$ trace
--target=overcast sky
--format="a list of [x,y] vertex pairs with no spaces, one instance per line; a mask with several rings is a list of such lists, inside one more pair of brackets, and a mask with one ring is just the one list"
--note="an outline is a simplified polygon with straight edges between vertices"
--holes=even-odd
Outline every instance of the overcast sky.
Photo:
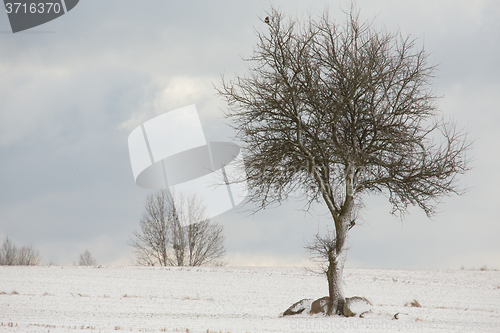
[[[196,103],[207,141],[228,140],[232,133],[221,117],[228,106],[215,94],[213,84],[219,84],[221,73],[230,79],[235,73],[244,74],[248,66],[241,58],[251,56],[256,39],[254,30],[266,30],[261,20],[272,4],[290,15],[320,15],[327,5],[332,18],[342,21],[341,5],[346,6],[346,1],[248,1],[82,0],[71,12],[53,21],[25,32],[11,34],[7,14],[0,12],[0,240],[8,236],[19,246],[32,244],[39,249],[45,262],[63,265],[78,262],[78,255],[88,249],[100,264],[131,264],[133,256],[128,241],[133,231],[138,229],[144,199],[151,191],[135,186],[127,146],[127,137],[135,127],[158,114]],[[439,68],[433,86],[440,96],[439,106],[445,117],[453,117],[461,127],[467,128],[475,142],[471,153],[473,170],[460,180],[469,190],[465,196],[445,198],[433,221],[414,208],[403,222],[390,215],[390,206],[384,196],[366,197],[360,221],[351,231],[347,266],[352,267],[410,268],[500,268],[500,175],[500,136],[497,131],[500,124],[500,2],[496,0],[357,0],[363,19],[374,19],[375,25],[418,37]],[[216,219],[225,226],[227,257],[231,265],[309,265],[303,246],[318,231],[333,223],[320,204],[308,215],[300,211],[301,202],[290,201],[280,207],[249,215],[245,207],[227,212]]]

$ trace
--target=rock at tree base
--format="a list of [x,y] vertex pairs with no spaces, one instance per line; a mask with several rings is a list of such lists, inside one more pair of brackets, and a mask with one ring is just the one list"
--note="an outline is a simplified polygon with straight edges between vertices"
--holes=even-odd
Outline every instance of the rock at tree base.
[[371,310],[372,305],[366,298],[362,297],[355,296],[350,298],[346,298],[346,301],[345,301],[343,310],[346,317],[357,316],[355,315],[360,315]]
[[[314,301],[311,299],[304,299],[299,301],[295,303],[286,310],[283,314],[283,316],[300,314],[307,310],[306,313],[313,314],[323,313],[327,313],[328,307],[329,298],[328,296],[321,298]],[[350,298],[346,298],[343,308],[344,315],[348,317],[365,314],[371,310],[372,304],[364,297],[355,296]]]
[[312,314],[322,313],[326,313],[328,308],[328,303],[330,298],[327,296],[316,300],[313,303],[312,301],[310,312]]
[[303,311],[307,309],[308,311],[311,307],[312,299],[304,299],[295,303],[286,310],[283,314],[283,316],[299,314],[303,312]]

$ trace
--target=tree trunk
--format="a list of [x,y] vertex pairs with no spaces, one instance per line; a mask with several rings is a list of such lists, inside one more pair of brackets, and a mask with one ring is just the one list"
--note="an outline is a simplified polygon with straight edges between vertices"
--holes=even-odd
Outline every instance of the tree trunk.
[[[347,251],[347,232],[348,228],[345,223],[336,223],[337,230],[336,231],[336,239],[335,254],[329,255],[328,262],[327,276],[329,291],[329,298],[328,315],[337,314],[343,315],[343,308],[345,301],[343,277],[343,271],[345,263]],[[341,218],[339,222],[345,219]]]
[[354,191],[353,187],[354,173],[354,169],[350,164],[346,169],[346,195],[345,200],[339,215],[334,218],[336,235],[335,242],[335,252],[330,254],[328,260],[327,278],[329,287],[329,294],[328,315],[336,314],[343,315],[343,309],[345,301],[343,278],[343,271],[347,254],[348,234],[349,226],[352,220],[354,205]]

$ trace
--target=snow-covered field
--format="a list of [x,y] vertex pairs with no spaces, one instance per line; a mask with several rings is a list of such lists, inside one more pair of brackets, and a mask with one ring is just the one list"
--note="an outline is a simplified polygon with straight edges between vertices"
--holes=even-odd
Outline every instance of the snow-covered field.
[[[0,331],[11,332],[206,332],[288,332],[500,332],[500,271],[470,271],[346,269],[346,296],[363,295],[373,303],[373,312],[365,318],[328,317],[304,314],[298,316],[280,317],[281,313],[293,303],[303,298],[319,298],[327,294],[326,279],[302,268],[205,267],[201,268],[91,267],[52,266],[48,267],[0,267]],[[416,299],[422,307],[404,306]],[[392,318],[400,312],[398,320]]]

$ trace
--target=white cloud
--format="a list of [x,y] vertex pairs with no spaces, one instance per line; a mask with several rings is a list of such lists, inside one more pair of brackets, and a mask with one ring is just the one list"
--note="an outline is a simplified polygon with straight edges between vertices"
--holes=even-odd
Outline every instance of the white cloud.
[[193,103],[193,101],[212,98],[214,94],[214,91],[210,83],[210,78],[192,77],[180,77],[175,77],[170,79],[165,89],[157,93],[154,103],[154,107],[156,112],[160,113],[164,110],[173,110]]
[[230,140],[232,130],[225,124],[222,111],[225,107],[224,101],[220,98],[216,96],[216,90],[213,85],[213,81],[216,85],[219,79],[216,77],[212,77],[192,75],[193,76],[174,76],[166,79],[161,76],[153,77],[150,85],[146,88],[148,92],[144,95],[152,98],[148,99],[142,99],[137,107],[126,120],[119,124],[118,128],[131,131],[138,126],[148,120],[165,113],[195,103],[207,141],[225,141]]

